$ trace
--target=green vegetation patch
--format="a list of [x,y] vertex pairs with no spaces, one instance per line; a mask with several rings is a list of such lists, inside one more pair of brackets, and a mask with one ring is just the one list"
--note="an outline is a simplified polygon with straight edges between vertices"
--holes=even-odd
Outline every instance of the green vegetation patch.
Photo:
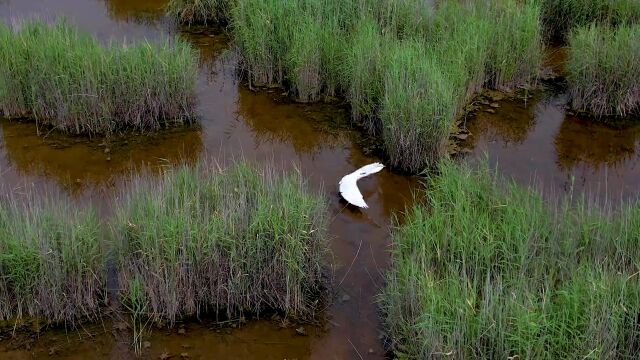
[[96,320],[105,304],[107,293],[106,275],[108,262],[114,280],[119,279],[118,296],[124,312],[132,315],[135,336],[139,336],[148,320],[174,324],[177,319],[209,313],[224,319],[258,316],[267,311],[274,311],[302,320],[313,319],[327,286],[326,259],[328,249],[326,204],[320,195],[310,191],[298,173],[290,175],[260,170],[243,162],[226,168],[203,163],[193,166],[185,165],[165,170],[160,176],[140,175],[122,193],[113,217],[101,222],[92,208],[78,208],[64,200],[43,193],[11,198],[0,201],[0,320],[19,321],[32,318],[54,323],[75,323],[85,320]]
[[467,167],[446,163],[439,166],[440,174],[430,181],[428,189],[428,204],[410,209],[403,225],[393,231],[393,267],[387,274],[387,285],[381,297],[384,320],[397,356],[411,358],[526,358],[547,359],[570,358],[634,358],[638,352],[640,329],[637,322],[640,315],[640,251],[637,244],[640,239],[640,205],[629,206],[614,214],[604,215],[578,202],[573,205],[565,204],[552,209],[534,192],[511,183],[505,183],[486,170],[475,171]]
[[75,209],[66,201],[30,196],[28,198],[16,197],[0,202],[0,320],[11,320],[32,317],[57,322],[72,322],[82,319],[95,319],[99,313],[105,294],[106,278],[104,270],[105,257],[100,246],[100,224],[95,213],[91,208]]
[[313,1],[239,0],[229,4],[229,27],[242,61],[243,69],[250,86],[286,87],[297,101],[309,102],[339,95],[349,100],[354,119],[373,135],[380,138],[392,166],[415,173],[433,164],[446,153],[446,145],[450,129],[474,94],[484,86],[509,90],[535,81],[541,63],[542,43],[539,6],[531,2],[523,4],[512,0],[462,5],[455,1],[446,1],[433,8],[421,0],[386,1],[382,0]]
[[548,35],[561,40],[565,39],[574,28],[588,25],[595,23],[602,25],[607,25],[618,26],[624,24],[631,24],[640,22],[640,2],[636,0],[542,0],[543,8],[543,18]]
[[225,169],[202,165],[195,167],[180,167],[167,171],[157,180],[135,179],[132,191],[124,195],[114,228],[119,243],[118,260],[123,297],[133,308],[142,309],[154,320],[174,322],[177,318],[211,312],[234,317],[276,310],[297,318],[310,318],[318,305],[324,285],[322,265],[325,259],[327,222],[324,202],[315,194],[308,191],[299,175],[282,175],[271,172],[261,172],[245,163]]
[[224,22],[228,17],[228,12],[231,6],[235,2],[232,0],[170,0],[166,7],[167,14],[178,19],[180,22],[190,24],[206,24],[209,22]]
[[70,133],[108,133],[117,129],[130,128],[141,130],[156,129],[166,125],[179,124],[189,121],[194,117],[195,90],[197,63],[195,53],[187,43],[176,38],[155,45],[145,42],[124,45],[113,43],[103,47],[93,38],[62,22],[49,26],[37,21],[22,24],[14,30],[0,25],[0,112],[11,117],[31,116],[41,123]]
[[640,113],[640,25],[612,27],[591,25],[579,28],[572,32],[569,39],[569,55],[567,65],[567,77],[572,107],[579,111],[585,111],[598,117],[609,116],[627,116]]

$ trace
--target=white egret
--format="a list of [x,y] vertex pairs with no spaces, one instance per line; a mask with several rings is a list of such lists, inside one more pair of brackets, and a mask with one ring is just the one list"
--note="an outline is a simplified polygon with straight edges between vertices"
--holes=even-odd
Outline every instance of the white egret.
[[362,178],[380,171],[384,168],[384,165],[380,163],[374,163],[367,165],[360,168],[354,172],[343,177],[339,183],[339,189],[340,193],[345,200],[351,204],[363,208],[368,208],[368,206],[364,200],[362,195],[357,185],[357,181]]

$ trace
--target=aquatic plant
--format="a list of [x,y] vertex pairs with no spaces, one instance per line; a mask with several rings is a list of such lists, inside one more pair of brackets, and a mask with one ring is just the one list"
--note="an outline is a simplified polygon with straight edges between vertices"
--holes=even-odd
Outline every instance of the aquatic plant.
[[125,298],[131,293],[130,287],[138,281],[137,302],[145,304],[151,320],[174,323],[177,318],[198,315],[208,312],[229,317],[258,315],[265,311],[280,311],[289,316],[309,319],[318,305],[324,283],[322,266],[326,249],[326,227],[325,206],[319,197],[308,190],[299,175],[280,175],[271,170],[259,171],[248,164],[238,164],[227,169],[201,164],[196,167],[184,166],[168,170],[156,180],[141,176],[134,179],[132,189],[123,195],[114,228],[117,239],[120,281]]
[[565,40],[573,28],[589,25],[593,23],[616,26],[626,24],[628,25],[640,22],[640,3],[636,0],[542,0],[543,16],[542,16],[548,36],[556,39]]
[[551,207],[534,191],[506,182],[485,168],[478,170],[446,162],[439,165],[439,174],[429,181],[428,203],[410,208],[402,224],[393,230],[392,268],[386,275],[387,283],[380,300],[393,351],[401,358],[439,358],[444,355],[454,358],[527,358],[546,359],[569,358],[632,358],[637,354],[640,331],[637,322],[640,311],[640,251],[636,245],[640,235],[640,204],[631,205],[609,215],[589,207],[581,200]]
[[232,5],[236,1],[230,0],[170,0],[167,4],[165,10],[167,14],[178,19],[181,23],[190,24],[206,24],[209,22],[225,22],[229,17],[228,13]]
[[54,323],[72,323],[98,319],[107,297],[106,273],[108,260],[119,285],[117,292],[123,311],[131,315],[134,333],[134,344],[139,348],[142,331],[154,321],[174,323],[179,318],[209,313],[222,318],[260,315],[267,311],[275,311],[300,319],[309,319],[314,316],[326,285],[327,220],[325,203],[319,195],[309,190],[299,174],[280,174],[272,169],[264,171],[242,162],[226,168],[203,162],[193,166],[185,165],[165,170],[158,178],[144,174],[135,176],[132,185],[123,189],[113,217],[101,223],[91,207],[76,208],[66,200],[46,194],[13,195],[0,203],[0,320],[20,321],[32,317]]
[[71,133],[108,133],[118,129],[131,128],[142,130],[158,129],[163,126],[188,122],[194,118],[195,85],[197,64],[195,54],[187,43],[178,39],[166,40],[159,44],[144,42],[125,45],[113,43],[103,47],[96,40],[61,21],[49,26],[37,21],[30,21],[12,30],[0,25],[0,112],[11,117],[32,116],[38,123]]
[[392,166],[405,171],[417,172],[435,164],[436,160],[446,155],[446,145],[450,129],[474,94],[484,86],[510,90],[536,81],[542,54],[540,7],[533,2],[522,3],[514,0],[462,3],[446,0],[434,8],[420,0],[387,1],[383,0],[309,1],[237,0],[229,10],[229,28],[241,60],[242,72],[251,86],[283,86],[297,101],[316,101],[328,96],[341,95],[349,101],[354,120],[372,135],[379,138]]
[[79,320],[96,319],[100,312],[105,296],[106,276],[104,270],[105,259],[100,246],[100,223],[94,211],[90,208],[74,208],[68,201],[33,193],[25,196],[14,195],[0,202],[0,320],[18,321],[25,318],[37,318],[48,321],[73,323]]
[[628,26],[624,25],[617,27],[591,25],[577,29],[570,34],[567,66],[567,78],[572,107],[577,110],[587,112],[597,117],[610,116],[627,116],[638,113],[640,109],[640,25]]

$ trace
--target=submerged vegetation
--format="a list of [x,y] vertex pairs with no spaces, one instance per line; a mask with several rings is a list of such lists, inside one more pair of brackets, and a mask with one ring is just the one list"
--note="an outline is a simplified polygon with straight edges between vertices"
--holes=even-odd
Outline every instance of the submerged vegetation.
[[[541,61],[542,37],[539,5],[508,0],[462,5],[455,1],[446,1],[434,9],[421,0],[386,1],[380,0],[316,1],[238,0],[223,2],[218,0],[209,18],[218,21],[221,8],[227,13],[230,30],[243,63],[243,69],[250,86],[280,86],[288,88],[293,97],[300,101],[307,102],[338,95],[347,99],[351,105],[353,117],[372,134],[380,138],[391,165],[402,170],[416,172],[434,164],[445,152],[449,132],[473,95],[484,86],[506,90],[529,84],[536,79]],[[177,14],[176,5],[188,11],[199,1],[174,1],[169,13]]]
[[266,311],[274,311],[306,321],[314,316],[325,286],[326,234],[327,220],[324,202],[317,194],[308,191],[300,175],[287,175],[264,171],[243,163],[224,168],[202,164],[195,167],[182,166],[167,170],[159,179],[136,177],[131,187],[125,190],[114,219],[101,223],[92,209],[72,210],[71,204],[45,196],[3,201],[0,206],[0,320],[18,321],[32,317],[51,322],[75,322],[98,317],[106,299],[106,265],[108,259],[117,272],[120,282],[118,296],[124,310],[132,315],[137,337],[147,320],[173,324],[177,319],[208,313],[225,318],[261,315]]
[[162,126],[190,121],[194,116],[195,87],[197,64],[195,53],[187,43],[176,38],[155,45],[145,42],[124,45],[113,43],[102,47],[96,40],[61,21],[50,26],[37,21],[23,23],[12,30],[0,24],[0,113],[12,117],[30,116],[36,119],[38,123],[76,134],[108,133],[118,129],[131,128],[141,130],[156,129]]
[[640,25],[628,26],[624,25],[617,27],[591,25],[573,30],[569,38],[569,56],[567,67],[569,90],[573,108],[582,111],[588,112],[597,116],[625,116],[640,113]]
[[387,274],[388,284],[381,297],[384,319],[396,354],[411,358],[438,358],[445,355],[455,358],[527,358],[546,359],[569,358],[635,358],[640,350],[640,277],[640,251],[637,244],[640,239],[640,204],[631,205],[613,214],[604,214],[585,205],[583,201],[562,204],[553,210],[534,192],[511,183],[506,184],[487,170],[474,171],[468,167],[445,163],[439,167],[440,173],[429,182],[428,204],[410,209],[403,225],[393,231],[393,267]]

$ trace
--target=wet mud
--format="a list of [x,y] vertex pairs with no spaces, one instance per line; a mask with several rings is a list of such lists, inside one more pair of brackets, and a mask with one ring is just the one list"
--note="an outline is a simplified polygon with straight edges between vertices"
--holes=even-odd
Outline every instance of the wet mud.
[[[384,170],[379,175],[361,180],[359,184],[370,209],[363,211],[351,208],[338,196],[337,183],[342,176],[365,164],[381,160],[364,151],[367,140],[349,126],[348,110],[334,104],[303,105],[290,102],[279,89],[253,92],[237,81],[235,58],[228,52],[229,40],[221,29],[183,28],[162,15],[163,0],[0,0],[0,21],[10,23],[22,18],[65,16],[72,23],[106,41],[154,39],[177,34],[190,41],[199,52],[201,63],[197,89],[199,126],[166,130],[152,134],[117,136],[109,140],[78,138],[38,130],[34,123],[0,120],[0,174],[3,184],[2,191],[12,191],[26,183],[39,187],[56,189],[79,201],[95,201],[100,208],[108,207],[120,186],[126,186],[127,175],[148,166],[159,167],[182,161],[194,162],[206,158],[227,160],[241,158],[262,163],[269,162],[301,171],[312,186],[325,192],[331,213],[331,262],[335,286],[332,298],[317,325],[304,324],[304,336],[295,330],[301,325],[271,320],[254,320],[238,328],[220,328],[197,322],[187,322],[183,329],[154,329],[145,338],[142,358],[313,359],[384,358],[383,335],[375,297],[383,283],[383,273],[389,266],[389,228],[422,188],[418,179]],[[638,159],[640,129],[635,128],[613,129],[565,116],[563,96],[542,94],[527,101],[501,101],[493,113],[481,110],[464,123],[472,134],[461,143],[475,159],[488,152],[489,161],[506,174],[524,182],[536,178],[555,191],[563,191],[572,186],[581,189],[600,189],[602,180],[625,196],[636,195],[640,171]],[[108,323],[88,324],[76,329],[57,328],[35,333],[2,335],[0,342],[0,359],[25,359],[45,357],[55,359],[123,359],[136,357],[118,325]]]

